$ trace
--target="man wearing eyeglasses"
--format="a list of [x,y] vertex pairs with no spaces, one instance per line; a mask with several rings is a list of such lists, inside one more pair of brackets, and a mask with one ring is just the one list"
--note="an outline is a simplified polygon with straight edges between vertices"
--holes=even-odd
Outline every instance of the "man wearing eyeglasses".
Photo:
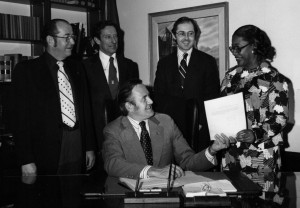
[[32,60],[21,62],[17,65],[13,73],[12,89],[13,113],[13,134],[15,138],[18,161],[24,176],[40,174],[78,174],[83,172],[92,168],[94,164],[95,137],[93,133],[88,90],[87,85],[86,76],[83,65],[79,62],[67,58],[71,55],[75,40],[71,25],[66,21],[62,19],[54,19],[45,25],[42,37],[45,43],[45,52],[39,57]]
[[197,102],[199,107],[199,139],[195,143],[194,150],[198,152],[208,146],[210,141],[204,106],[204,101],[218,97],[220,87],[219,74],[216,61],[213,57],[201,51],[196,48],[199,37],[201,32],[199,27],[193,19],[186,17],[180,17],[174,24],[172,31],[173,38],[176,40],[177,45],[177,49],[167,56],[160,59],[157,66],[156,76],[154,84],[154,91],[156,107],[156,111],[168,114],[172,117],[179,128],[182,132],[185,138],[189,138],[188,130],[187,119],[191,119],[191,115],[187,115],[187,107],[192,100]]
[[[128,80],[139,78],[138,65],[131,60],[121,55],[117,52],[119,47],[120,28],[114,23],[110,21],[101,21],[94,26],[93,35],[93,39],[99,47],[99,52],[87,59],[83,62],[85,66],[87,73],[89,88],[91,95],[92,110],[94,118],[94,128],[95,126],[99,152],[102,148],[103,137],[103,129],[106,123],[115,119],[120,115],[116,99],[117,94],[119,87]],[[107,117],[105,117],[104,108],[106,109]]]

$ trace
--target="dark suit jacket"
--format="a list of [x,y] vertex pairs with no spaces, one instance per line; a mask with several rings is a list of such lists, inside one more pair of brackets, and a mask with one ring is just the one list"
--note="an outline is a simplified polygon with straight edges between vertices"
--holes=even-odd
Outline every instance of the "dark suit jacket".
[[[106,126],[104,130],[105,140],[103,146],[103,151],[104,167],[109,176],[120,177],[137,178],[142,170],[147,164],[146,158],[138,137],[130,122],[127,117],[121,116]],[[205,150],[196,154],[189,146],[179,130],[173,121],[168,115],[162,114],[157,114],[149,119],[149,128],[153,153],[153,166],[161,168],[171,163],[174,157],[177,164],[185,170],[198,171],[203,171],[213,167],[212,163],[208,161],[205,155]]]
[[[47,173],[56,173],[58,166],[63,128],[58,89],[46,63],[45,53],[38,58],[32,60],[21,62],[15,68],[13,74],[12,90],[13,112],[13,134],[16,140],[16,146],[18,158],[20,165],[31,163],[36,163],[38,170]],[[67,63],[68,68],[65,68],[72,83],[72,89],[77,109],[76,108],[82,139],[82,143],[83,151],[95,150],[95,137],[92,128],[92,123],[86,79],[84,68],[80,62],[69,60],[64,61]],[[85,162],[85,156],[82,161]]]
[[[118,109],[116,101],[113,101],[112,98],[102,64],[99,57],[98,53],[93,56],[87,59],[83,62],[85,66],[87,73],[88,82],[90,93],[92,108],[94,128],[95,128],[97,138],[99,151],[101,150],[103,141],[103,129],[105,125],[104,116],[104,104],[107,103],[107,105],[110,117],[110,121],[113,120],[119,116]],[[137,64],[131,60],[121,56],[117,56],[118,67],[119,75],[119,87],[127,81],[131,79],[139,78],[139,73]]]
[[180,85],[180,76],[178,70],[178,64],[177,51],[161,59],[158,63],[154,85],[155,105],[155,110],[169,115],[173,118],[185,137],[187,137],[186,114],[186,106],[188,101],[192,99],[197,99],[199,106],[199,116],[201,128],[200,133],[201,142],[198,143],[196,151],[203,149],[209,145],[209,135],[203,101],[212,99],[218,97],[220,88],[219,74],[216,61],[213,57],[196,49],[193,49],[191,55],[184,84],[184,89],[183,91]]

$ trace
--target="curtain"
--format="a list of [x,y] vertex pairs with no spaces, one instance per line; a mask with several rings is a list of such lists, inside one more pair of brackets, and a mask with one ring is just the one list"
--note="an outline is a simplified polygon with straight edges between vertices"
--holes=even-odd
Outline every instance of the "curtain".
[[100,0],[100,6],[102,13],[102,20],[109,20],[113,22],[118,25],[119,25],[119,20],[117,8],[116,0]]

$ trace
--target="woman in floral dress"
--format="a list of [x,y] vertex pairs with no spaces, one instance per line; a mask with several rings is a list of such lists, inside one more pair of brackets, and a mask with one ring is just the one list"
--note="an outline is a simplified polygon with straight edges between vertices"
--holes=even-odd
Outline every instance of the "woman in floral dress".
[[266,33],[255,26],[251,25],[246,25],[237,29],[232,36],[232,45],[229,49],[234,56],[238,64],[227,72],[221,86],[221,92],[223,96],[234,94],[241,92],[243,93],[247,120],[247,129],[237,132],[236,138],[237,142],[230,147],[222,157],[222,170],[237,169],[247,172],[267,172],[276,170],[278,165],[278,144],[282,140],[281,133],[287,122],[288,110],[288,85],[283,75],[270,65],[276,53],[274,47],[272,47],[271,42]]

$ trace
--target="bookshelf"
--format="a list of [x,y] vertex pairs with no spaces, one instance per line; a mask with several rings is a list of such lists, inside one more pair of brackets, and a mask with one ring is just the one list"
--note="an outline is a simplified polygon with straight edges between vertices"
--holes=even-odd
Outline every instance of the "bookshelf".
[[[71,23],[83,22],[86,36],[90,36],[92,26],[101,19],[100,0],[24,0],[0,0],[0,56],[5,57],[6,54],[21,54],[26,57],[34,57],[43,54],[44,48],[40,39],[41,31],[45,23],[54,18],[62,18],[67,20]],[[10,81],[9,76],[0,74],[0,136],[3,134],[9,133],[10,130],[8,126],[9,120],[9,92],[11,84]],[[4,72],[2,65],[6,65],[6,59],[0,58],[1,73]],[[14,60],[12,57],[10,64],[12,68],[9,70],[13,70]],[[4,75],[9,79],[3,80]]]

